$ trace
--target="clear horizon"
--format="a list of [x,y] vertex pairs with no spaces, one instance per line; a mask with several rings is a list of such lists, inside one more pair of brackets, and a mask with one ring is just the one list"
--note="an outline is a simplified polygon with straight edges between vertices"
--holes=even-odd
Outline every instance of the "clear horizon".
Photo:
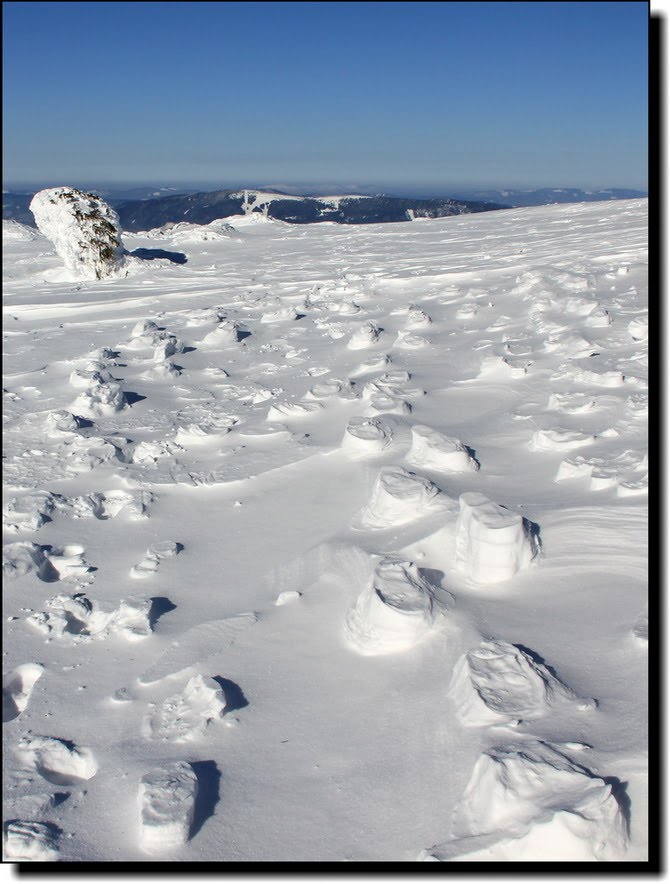
[[5,180],[11,182],[95,183],[130,187],[160,182],[158,186],[260,186],[251,182],[281,181],[287,186],[306,186],[314,182],[357,182],[357,187],[442,192],[455,189],[618,188],[647,190],[647,119],[648,5],[644,2],[463,2],[153,3],[7,2],[3,4],[4,40]]

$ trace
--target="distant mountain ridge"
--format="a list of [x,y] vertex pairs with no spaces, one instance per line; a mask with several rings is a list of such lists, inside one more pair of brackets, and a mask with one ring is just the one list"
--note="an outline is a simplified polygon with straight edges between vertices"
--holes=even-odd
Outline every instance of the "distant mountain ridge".
[[[228,216],[260,212],[271,218],[302,224],[328,221],[346,224],[359,224],[406,221],[416,217],[432,218],[510,208],[561,203],[643,198],[648,194],[637,190],[617,188],[596,190],[584,190],[576,188],[544,188],[533,190],[478,190],[455,192],[451,197],[423,198],[402,196],[351,194],[324,196],[290,194],[270,187],[259,189],[234,189],[200,192],[185,189],[181,192],[165,194],[175,188],[149,187],[106,192],[93,187],[119,214],[123,229],[130,231],[146,230],[181,221],[203,224]],[[4,192],[3,197],[3,219],[11,219],[35,228],[34,218],[28,208],[34,192]]]
[[319,223],[327,221],[345,224],[359,224],[406,221],[416,217],[432,218],[500,209],[507,206],[477,201],[454,200],[449,198],[435,199],[416,199],[388,196],[368,196],[353,194],[326,196],[295,196],[276,191],[242,190],[238,189],[160,197],[148,200],[121,202],[115,206],[124,230],[133,231],[152,229],[171,222],[186,221],[198,224],[207,224],[215,220],[229,216],[261,213],[271,218],[297,224]]
[[488,190],[456,191],[453,196],[457,199],[471,199],[502,202],[511,207],[526,207],[564,203],[587,202],[610,200],[644,198],[648,196],[646,192],[638,190],[619,188],[592,190],[585,190],[577,188],[542,188],[533,190]]

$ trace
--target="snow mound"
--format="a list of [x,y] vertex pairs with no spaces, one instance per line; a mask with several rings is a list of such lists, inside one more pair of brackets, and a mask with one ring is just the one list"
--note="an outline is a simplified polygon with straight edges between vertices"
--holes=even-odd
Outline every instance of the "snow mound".
[[221,718],[226,707],[226,699],[223,691],[217,680],[197,674],[188,681],[183,691],[166,699],[148,717],[148,733],[153,739],[172,742],[182,742],[194,739],[204,734],[210,722]]
[[3,860],[10,862],[56,862],[59,856],[58,843],[61,832],[59,828],[53,824],[17,819],[11,819],[3,826]]
[[3,677],[3,723],[15,719],[25,710],[34,686],[44,672],[44,667],[39,664],[28,663],[19,666]]
[[486,641],[462,656],[456,665],[448,694],[458,709],[460,718],[465,725],[481,726],[541,717],[549,712],[553,706],[563,701],[576,699],[576,695],[553,675],[546,666],[538,662],[521,648],[503,641]]
[[56,507],[56,498],[50,492],[36,491],[12,499],[3,505],[2,515],[3,521],[3,528],[8,531],[14,533],[25,531],[37,531],[42,525],[51,520],[50,517]]
[[420,425],[415,425],[411,428],[412,436],[412,445],[406,456],[407,460],[414,465],[429,468],[454,472],[475,471],[479,469],[479,464],[471,455],[466,446],[456,438],[446,436],[428,426]]
[[349,349],[364,349],[373,346],[378,343],[382,329],[372,322],[366,322],[357,329],[352,335],[347,345]]
[[389,466],[381,468],[374,484],[370,499],[356,520],[352,523],[354,527],[366,529],[382,529],[414,520],[432,512],[439,503],[440,489],[428,479],[397,466]]
[[640,317],[630,321],[627,327],[627,331],[633,340],[638,341],[646,341],[648,337],[648,317]]
[[97,773],[98,766],[90,750],[76,745],[70,741],[48,736],[37,736],[27,733],[18,743],[16,749],[17,754],[28,769],[33,770],[49,782],[58,785],[75,785],[90,779]]
[[595,441],[595,436],[591,434],[586,434],[561,428],[556,428],[552,429],[542,429],[535,431],[530,441],[529,446],[532,451],[565,451],[575,449],[591,443]]
[[201,346],[210,347],[227,347],[235,345],[240,341],[239,327],[234,321],[224,321],[219,324],[216,329],[206,335],[201,342]]
[[393,439],[393,431],[389,424],[378,418],[352,417],[349,421],[344,434],[341,446],[350,456],[374,456],[384,451],[391,443]]
[[147,772],[141,779],[139,789],[141,833],[140,842],[143,849],[149,852],[168,852],[188,841],[194,817],[195,801],[198,789],[198,780],[191,765],[183,761],[177,761]]
[[436,607],[431,587],[421,575],[415,563],[387,558],[379,563],[370,581],[346,615],[344,630],[346,640],[355,650],[364,655],[380,655],[407,650],[424,638],[434,625],[436,617]]
[[426,852],[435,859],[445,861],[457,859],[486,860],[507,859],[551,861],[618,861],[625,855],[628,841],[627,828],[623,813],[610,785],[548,744],[538,741],[530,741],[523,744],[489,750],[480,757],[462,798],[454,813],[456,838]]
[[19,578],[36,570],[39,576],[48,571],[48,563],[42,547],[30,541],[23,542],[21,541],[5,545],[3,549],[3,579],[10,580]]
[[122,600],[116,608],[89,600],[82,592],[72,595],[63,593],[52,598],[46,603],[47,611],[33,613],[28,620],[33,626],[51,637],[62,639],[68,638],[77,643],[94,639],[103,639],[116,634],[132,640],[145,637],[151,634],[150,610],[152,605],[151,599],[143,597],[134,597]]
[[63,261],[67,269],[80,278],[99,279],[122,275],[126,265],[125,250],[121,239],[118,215],[99,197],[67,186],[39,191],[29,204],[38,228],[53,243],[56,251]]
[[518,572],[527,568],[540,551],[539,539],[532,525],[519,514],[514,513],[477,492],[466,492],[459,497],[460,512],[457,525],[456,556],[460,565],[476,583],[495,583],[510,579]]

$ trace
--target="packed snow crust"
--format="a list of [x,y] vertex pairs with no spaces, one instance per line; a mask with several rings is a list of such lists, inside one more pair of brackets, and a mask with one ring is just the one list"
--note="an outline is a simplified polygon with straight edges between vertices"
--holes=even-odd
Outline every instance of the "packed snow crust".
[[646,556],[648,473],[646,200],[528,208],[387,225],[288,225],[259,214],[124,236],[129,248],[185,253],[188,261],[143,260],[130,277],[74,278],[42,236],[5,225],[3,596],[4,857],[11,862],[362,862],[512,862],[516,860],[633,862],[647,859],[647,648],[650,640]]

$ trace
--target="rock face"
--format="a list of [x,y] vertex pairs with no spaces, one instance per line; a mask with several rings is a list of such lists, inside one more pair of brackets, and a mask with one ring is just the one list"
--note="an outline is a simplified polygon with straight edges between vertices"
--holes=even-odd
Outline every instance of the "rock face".
[[66,268],[80,278],[89,279],[101,279],[118,275],[126,263],[126,251],[121,240],[118,216],[103,200],[93,194],[87,193],[68,187],[60,187],[40,191],[33,197],[30,206],[38,228],[54,245],[56,251],[63,260]]

